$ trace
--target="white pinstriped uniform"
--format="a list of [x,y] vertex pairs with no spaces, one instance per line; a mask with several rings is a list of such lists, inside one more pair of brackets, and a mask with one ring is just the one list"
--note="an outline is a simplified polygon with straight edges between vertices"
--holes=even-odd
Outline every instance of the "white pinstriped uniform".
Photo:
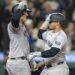
[[[50,64],[54,67],[47,68],[46,66],[45,69],[42,71],[41,75],[69,75],[69,70],[67,65],[65,61],[65,49],[64,49],[67,43],[67,37],[64,31],[62,30],[58,31],[60,32],[56,32],[54,33],[52,29],[51,31],[47,31],[42,34],[43,39],[49,47],[50,50],[52,46],[53,47],[61,49],[60,50],[60,52],[56,55],[54,57],[46,58],[45,57],[46,61],[45,59],[46,64]],[[62,62],[60,61],[64,61],[64,63],[59,65],[57,65],[58,62]],[[44,47],[45,47],[45,46],[44,45]]]
[[25,58],[24,60],[20,59],[13,60],[11,59],[10,58],[15,58],[25,56],[25,57],[30,53],[30,49],[28,39],[28,33],[25,27],[25,26],[20,24],[18,28],[14,28],[11,24],[10,22],[8,25],[8,32],[10,40],[10,44],[9,48],[10,50],[9,51],[9,59],[8,59],[6,67],[7,67],[7,72],[8,70],[9,75],[31,75],[31,73],[29,65],[27,60]]

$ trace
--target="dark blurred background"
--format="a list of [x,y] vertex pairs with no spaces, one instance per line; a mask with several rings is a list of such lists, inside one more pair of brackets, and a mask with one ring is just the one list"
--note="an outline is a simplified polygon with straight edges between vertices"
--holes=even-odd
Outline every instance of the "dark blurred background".
[[[75,0],[27,0],[28,2],[28,7],[32,10],[31,15],[30,13],[26,22],[26,24],[29,30],[30,35],[29,39],[30,47],[31,47],[31,51],[40,50],[40,51],[43,50],[43,46],[44,42],[37,37],[39,27],[41,26],[45,19],[48,15],[49,14],[53,12],[60,12],[64,14],[67,20],[67,24],[66,22],[67,27],[65,28],[66,34],[67,32],[68,40],[67,47],[65,48],[66,52],[66,55],[65,55],[68,66],[69,64],[70,71],[70,75],[75,75]],[[8,75],[6,70],[5,67],[6,69],[5,65],[8,57],[9,47],[9,39],[7,31],[7,26],[11,19],[12,11],[11,13],[12,6],[20,2],[21,1],[27,1],[25,0],[0,0],[0,75]],[[36,72],[35,75],[37,75]]]

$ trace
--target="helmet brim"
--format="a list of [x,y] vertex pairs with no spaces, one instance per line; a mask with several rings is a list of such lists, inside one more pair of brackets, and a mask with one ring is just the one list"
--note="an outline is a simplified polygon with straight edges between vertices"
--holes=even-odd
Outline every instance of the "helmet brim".
[[27,8],[26,11],[27,13],[31,13],[32,11],[31,10]]

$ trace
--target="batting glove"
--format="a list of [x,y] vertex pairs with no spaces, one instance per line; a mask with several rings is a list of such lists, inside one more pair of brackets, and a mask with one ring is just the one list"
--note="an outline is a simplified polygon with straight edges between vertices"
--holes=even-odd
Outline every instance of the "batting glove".
[[41,52],[34,52],[30,53],[27,57],[28,61],[30,61],[35,57],[41,57]]
[[49,14],[42,26],[42,28],[46,28],[46,30],[49,25],[50,19],[51,14]]

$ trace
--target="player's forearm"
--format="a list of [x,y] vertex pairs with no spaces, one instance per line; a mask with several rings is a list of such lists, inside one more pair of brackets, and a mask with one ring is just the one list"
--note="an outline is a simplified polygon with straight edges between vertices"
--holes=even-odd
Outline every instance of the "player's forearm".
[[13,12],[12,16],[11,21],[13,27],[18,28],[19,27],[19,23],[21,15],[21,12],[15,9],[14,8],[13,6],[13,8],[14,10],[13,11],[15,12]]
[[48,21],[45,21],[41,27],[39,28],[42,30],[47,30],[48,26]]
[[45,58],[53,57],[57,54],[59,54],[57,53],[61,50],[58,48],[52,47],[54,48],[52,48],[49,50],[48,50],[41,52],[34,53],[34,56],[39,56]]
[[12,19],[11,22],[13,27],[18,28],[19,26],[19,20],[17,19]]
[[45,58],[52,57],[56,55],[60,50],[61,49],[55,48],[51,48],[50,50],[44,51],[41,53],[41,56]]

